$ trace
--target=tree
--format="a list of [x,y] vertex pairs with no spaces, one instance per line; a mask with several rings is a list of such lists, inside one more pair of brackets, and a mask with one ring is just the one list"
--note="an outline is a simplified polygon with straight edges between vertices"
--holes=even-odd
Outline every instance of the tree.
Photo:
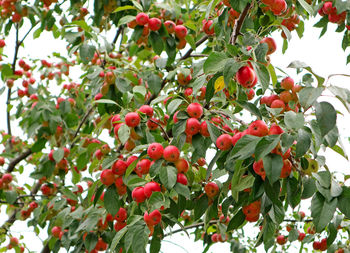
[[[347,159],[337,129],[337,108],[321,98],[326,91],[331,92],[350,113],[350,90],[328,84],[329,79],[338,74],[322,78],[303,62],[295,61],[288,66],[297,70],[298,80],[285,75],[277,75],[269,56],[282,46],[285,53],[294,29],[300,38],[304,32],[304,22],[314,15],[319,19],[315,27],[322,28],[321,36],[326,32],[328,23],[337,23],[337,32],[345,34],[340,45],[344,50],[350,46],[350,4],[342,1],[282,0],[169,1],[131,0],[73,0],[69,1],[41,0],[31,1],[1,0],[1,33],[4,37],[0,42],[2,93],[7,91],[6,111],[7,130],[2,132],[3,153],[0,158],[0,203],[7,206],[8,220],[0,227],[0,242],[9,242],[1,251],[13,248],[22,253],[26,248],[11,232],[11,225],[18,220],[38,231],[47,230],[50,237],[45,239],[42,252],[58,252],[61,247],[71,252],[145,252],[149,243],[149,252],[159,252],[162,240],[172,232],[194,233],[196,240],[202,240],[206,252],[213,243],[230,242],[232,252],[252,252],[260,245],[266,250],[287,249],[297,244],[301,253],[304,248],[332,252],[348,252],[350,188],[342,181],[337,180],[328,168],[325,157],[319,154],[321,148],[330,148]],[[29,35],[37,39],[46,32],[67,43],[67,52],[53,52],[49,59],[25,59],[20,55],[31,46],[24,43]],[[23,177],[23,170],[30,171],[30,177],[37,181],[33,184],[20,185],[15,178]],[[242,234],[242,228],[260,227],[256,239]],[[302,200],[306,199],[312,214],[308,218],[300,209]],[[281,30],[283,45],[277,45],[271,34]],[[12,134],[13,124],[18,124],[21,138]],[[72,72],[81,74],[79,79],[72,79]],[[15,44],[7,43],[11,34],[15,39]]]

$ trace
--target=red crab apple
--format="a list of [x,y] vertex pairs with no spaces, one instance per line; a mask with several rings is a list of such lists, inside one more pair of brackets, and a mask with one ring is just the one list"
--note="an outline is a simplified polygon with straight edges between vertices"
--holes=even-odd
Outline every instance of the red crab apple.
[[269,135],[278,135],[283,133],[284,132],[281,128],[280,126],[279,126],[275,123],[273,123],[270,127],[268,134]]
[[127,213],[126,209],[125,209],[122,207],[121,207],[115,216],[115,220],[117,220],[119,222],[124,222],[127,218]]
[[202,28],[205,34],[206,33],[208,35],[212,35],[215,33],[214,29],[213,20],[207,20],[209,21],[205,21],[203,22],[203,26]]
[[176,25],[175,28],[175,34],[177,38],[182,39],[186,37],[187,33],[187,28],[185,26],[181,25]]
[[216,141],[216,145],[218,149],[223,150],[227,150],[231,148],[232,144],[232,137],[228,134],[223,134],[219,136]]
[[144,192],[144,187],[136,187],[132,192],[132,196],[133,200],[137,202],[137,203],[141,203],[145,201],[146,197],[145,193]]
[[261,120],[257,120],[253,122],[252,122],[249,126],[247,130],[247,134],[248,134],[261,137],[264,136],[266,136],[268,134],[269,130],[265,122]]
[[3,174],[1,180],[2,178],[2,182],[5,184],[8,184],[12,182],[13,178],[11,174],[9,173],[5,173],[7,174]]
[[146,25],[149,21],[149,17],[146,13],[140,12],[142,13],[138,13],[136,17],[136,22],[137,24],[142,26]]
[[288,77],[284,78],[281,82],[281,87],[286,90],[291,90],[293,88],[294,84],[294,80],[290,77]]
[[279,235],[278,237],[277,235],[277,243],[281,245],[283,245],[287,242],[287,238],[283,235]]
[[275,52],[277,47],[276,43],[274,39],[270,37],[266,37],[259,42],[261,43],[266,43],[268,45],[268,49],[267,54],[271,54]]
[[160,19],[158,18],[150,18],[148,22],[149,29],[153,31],[158,31],[161,27],[162,23]]
[[210,135],[210,134],[208,130],[207,123],[206,121],[203,121],[201,124],[200,134],[205,137],[209,137]]
[[113,184],[115,181],[115,176],[111,169],[107,169],[103,170],[100,176],[100,179],[103,184],[108,186]]
[[164,149],[163,156],[165,160],[171,162],[175,162],[179,159],[180,155],[180,151],[179,150],[176,146],[170,145]]
[[255,71],[249,66],[244,66],[240,68],[236,74],[236,79],[238,83],[242,86],[246,88],[251,88],[255,86],[257,82],[257,77]]
[[0,157],[0,166],[4,165],[5,161],[4,157]]
[[187,108],[187,112],[190,117],[199,119],[203,114],[203,108],[201,104],[197,103],[191,103]]
[[150,144],[147,150],[147,153],[150,158],[154,160],[156,160],[160,159],[163,155],[164,148],[163,147],[160,143],[154,143]]
[[160,223],[162,215],[161,214],[159,210],[157,209],[154,210],[154,211],[148,214],[148,212],[145,212],[144,216],[144,220],[147,225],[154,226],[158,224],[159,223]]
[[161,190],[161,189],[160,185],[156,182],[148,182],[150,183],[146,183],[146,185],[144,187],[144,193],[147,198],[150,198],[153,192],[160,192]]
[[271,104],[271,108],[278,108],[282,109],[280,113],[283,113],[285,109],[286,106],[285,105],[284,101],[280,100],[281,99],[278,99],[274,100]]
[[209,183],[205,185],[204,190],[208,197],[211,198],[215,197],[219,192],[219,188],[217,184],[214,182],[209,182]]
[[181,184],[186,185],[188,184],[188,181],[186,175],[182,173],[178,173],[177,176],[177,182]]
[[139,109],[139,111],[145,114],[150,117],[152,117],[154,113],[153,110],[153,108],[151,106],[147,105],[142,105]]
[[193,135],[195,135],[200,132],[201,126],[200,121],[199,123],[198,119],[194,118],[189,118],[188,120],[187,118],[185,133],[192,136]]
[[186,159],[182,158],[181,158],[175,162],[175,165],[178,171],[178,173],[186,173],[188,170],[189,169],[189,165]]
[[141,119],[140,118],[139,114],[135,112],[129,112],[131,113],[127,113],[125,117],[125,122],[127,126],[131,127],[135,127],[139,125]]
[[112,166],[112,172],[117,175],[123,175],[127,169],[128,166],[126,162],[120,159],[118,159]]
[[54,226],[51,230],[52,236],[56,238],[59,238],[59,236],[61,232],[61,227],[57,226]]
[[164,22],[164,25],[168,33],[171,34],[175,32],[175,28],[176,24],[172,21],[170,20],[168,20]]

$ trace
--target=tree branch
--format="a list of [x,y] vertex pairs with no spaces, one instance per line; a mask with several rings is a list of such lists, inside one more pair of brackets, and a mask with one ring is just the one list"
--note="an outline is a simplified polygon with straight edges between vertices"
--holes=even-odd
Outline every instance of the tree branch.
[[[190,57],[192,52],[194,51],[191,47],[180,59],[180,61],[184,60]],[[196,42],[196,47],[197,47],[206,41],[209,38],[206,34],[205,36],[201,38],[201,39]]]
[[150,121],[158,125],[163,133],[166,140],[169,141],[170,141],[170,138],[165,130],[160,123],[152,119],[150,119]]
[[116,44],[117,41],[120,35],[120,33],[121,35],[124,29],[123,25],[122,27],[121,25],[118,29],[116,34],[114,38],[112,43],[113,45]]
[[235,44],[238,37],[241,33],[240,32],[241,29],[245,19],[248,13],[250,8],[251,8],[251,4],[248,3],[240,15],[238,19],[235,23],[232,34],[230,40],[230,44],[234,45]]
[[[183,228],[172,231],[171,232],[164,235],[164,237],[166,237],[176,233],[183,232],[184,232],[184,228],[185,230],[199,227],[206,225],[205,224],[204,222],[199,222],[201,223],[197,223],[186,226],[185,225],[183,230]],[[218,220],[212,220],[214,221],[210,221],[209,224],[214,224],[218,222]]]
[[25,159],[31,154],[32,154],[32,151],[29,149],[27,150],[18,156],[10,162],[6,171],[7,173],[11,173],[14,169],[17,164],[21,161]]
[[77,136],[78,135],[80,130],[82,126],[85,122],[90,114],[91,114],[93,110],[93,106],[91,106],[83,117],[83,118],[74,134],[73,139],[73,141],[70,147],[72,149],[76,143],[77,141],[78,140],[74,140]]

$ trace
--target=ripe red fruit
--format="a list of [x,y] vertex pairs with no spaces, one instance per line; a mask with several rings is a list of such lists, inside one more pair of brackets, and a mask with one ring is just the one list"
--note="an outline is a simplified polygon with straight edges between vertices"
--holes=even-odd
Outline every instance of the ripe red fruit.
[[280,178],[286,178],[291,174],[292,166],[291,162],[288,160],[284,160],[283,162],[283,166],[281,171]]
[[187,110],[188,115],[192,118],[196,118],[199,119],[203,114],[203,109],[202,105],[201,105],[198,103],[190,103],[192,104],[188,105]]
[[255,86],[257,82],[257,77],[255,71],[249,66],[244,66],[240,68],[236,74],[236,79],[238,83],[242,86],[246,88],[251,88]]
[[158,183],[154,182],[151,182],[147,183],[144,187],[144,193],[147,198],[150,198],[153,192],[160,192],[161,190],[161,189]]
[[285,103],[288,104],[288,102],[292,100],[292,94],[288,91],[284,91],[279,94],[280,100],[281,100]]
[[6,44],[4,40],[2,39],[0,39],[0,48],[6,47],[5,46]]
[[115,220],[117,220],[119,222],[125,222],[125,221],[127,218],[127,213],[126,209],[125,209],[121,207],[115,216]]
[[182,158],[181,158],[175,162],[175,165],[178,171],[178,173],[186,173],[188,170],[189,169],[189,165],[186,159]]
[[187,28],[185,26],[181,25],[176,25],[175,28],[175,33],[177,38],[182,39],[186,37],[187,33]]
[[327,238],[323,238],[320,243],[320,247],[319,250],[323,251],[327,250],[328,246],[327,245]]
[[3,174],[1,180],[2,178],[2,182],[5,184],[8,184],[12,182],[13,178],[11,174],[7,173],[5,174]]
[[143,159],[139,161],[136,165],[135,169],[136,173],[140,176],[140,175],[144,175],[148,173],[151,166],[151,161],[148,159]]
[[179,150],[176,146],[170,145],[164,149],[163,156],[165,160],[171,162],[175,162],[179,159],[180,155],[180,151]]
[[218,234],[216,233],[211,236],[211,241],[215,243],[219,241],[218,236]]
[[305,239],[306,234],[304,233],[299,232],[298,240],[301,241],[303,241],[304,237]]
[[186,175],[182,173],[178,173],[177,176],[177,182],[181,184],[186,185],[188,184],[188,181]]
[[158,31],[161,27],[162,23],[160,19],[158,18],[150,18],[148,22],[148,26],[150,30],[151,29],[153,31]]
[[153,108],[151,106],[147,105],[142,105],[139,109],[139,111],[145,114],[150,117],[152,117],[154,113],[153,110]]
[[279,112],[282,113],[285,111],[285,106],[286,108],[284,101],[280,100],[281,99],[278,99],[274,100],[271,104],[271,108],[279,108],[283,109]]
[[147,153],[150,158],[154,160],[156,160],[160,159],[163,155],[164,148],[163,147],[160,143],[154,143],[150,144],[147,150]]
[[313,243],[313,249],[316,250],[320,250],[321,244],[321,242],[315,241]]
[[188,120],[187,118],[185,133],[192,136],[193,135],[195,135],[200,132],[201,126],[200,121],[199,123],[198,119],[194,118],[189,118]]
[[175,32],[175,28],[176,24],[172,21],[170,20],[168,20],[164,22],[164,25],[168,33],[171,34]]
[[51,230],[52,236],[56,238],[59,238],[59,236],[61,232],[61,227],[57,226],[54,226]]
[[249,126],[247,130],[247,134],[248,134],[261,137],[264,136],[268,135],[269,130],[267,126],[264,121],[260,120],[255,120],[257,121],[252,122]]
[[248,100],[252,100],[253,99],[255,95],[255,91],[252,89],[250,89],[250,90],[246,92]]
[[132,196],[133,200],[137,202],[137,203],[141,203],[145,201],[146,197],[145,193],[144,192],[144,188],[142,187],[136,187],[132,192]]
[[117,232],[124,228],[127,224],[126,222],[116,222],[114,226],[114,228]]
[[144,216],[144,220],[146,224],[150,226],[154,226],[158,224],[159,223],[160,223],[162,215],[161,214],[159,210],[157,209],[154,210],[154,211],[149,214],[147,213],[149,212],[145,212]]
[[146,13],[140,12],[142,13],[138,13],[136,17],[136,22],[137,24],[142,26],[146,25],[149,21],[149,17]]
[[128,165],[127,164],[125,161],[119,159],[119,160],[116,161],[112,166],[112,172],[117,175],[123,175],[127,169]]
[[239,139],[243,137],[245,134],[246,133],[240,132],[237,133],[233,136],[231,140],[232,140],[232,145],[235,146],[235,145]]
[[214,182],[209,182],[209,183],[205,185],[204,190],[207,195],[209,198],[213,198],[219,193],[219,189],[218,185]]
[[268,55],[273,53],[275,52],[277,47],[276,43],[274,39],[270,37],[266,37],[259,42],[261,43],[266,43],[268,45],[268,49],[267,53]]
[[290,77],[288,77],[284,78],[281,82],[281,87],[286,90],[290,90],[293,89],[294,84],[294,80]]
[[109,169],[104,169],[106,170],[103,170],[100,176],[100,179],[103,184],[108,186],[113,184],[115,180],[115,177],[113,171]]
[[232,137],[228,134],[223,134],[219,136],[216,141],[216,145],[218,149],[223,150],[227,150],[231,148],[232,144]]
[[286,10],[287,8],[287,4],[285,0],[274,0],[274,3],[270,6],[271,10],[275,15],[279,16],[283,14]]
[[129,112],[131,113],[127,113],[125,117],[125,122],[127,126],[131,127],[135,127],[139,125],[141,119],[140,118],[139,114],[135,112]]
[[202,28],[205,34],[206,33],[208,35],[213,35],[215,33],[214,29],[213,20],[207,20],[209,21],[205,21],[203,22],[203,26]]
[[335,7],[332,6],[332,2],[330,1],[326,2],[323,5],[322,9],[323,13],[327,15],[332,14],[336,14],[337,11]]
[[206,121],[203,121],[201,124],[200,134],[205,137],[209,137],[210,135],[210,134],[208,130],[207,123]]
[[277,235],[277,243],[281,245],[283,245],[287,242],[287,238],[283,235],[279,235],[278,237]]
[[204,166],[206,163],[206,162],[205,158],[202,157],[197,160],[197,164],[200,166]]
[[270,127],[268,134],[269,135],[278,135],[284,133],[284,131],[282,130],[280,126],[279,126],[275,123],[273,123]]

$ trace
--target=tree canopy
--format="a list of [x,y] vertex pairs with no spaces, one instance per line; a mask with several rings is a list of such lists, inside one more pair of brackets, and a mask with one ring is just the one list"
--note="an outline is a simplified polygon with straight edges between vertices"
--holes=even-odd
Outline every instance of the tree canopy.
[[[2,134],[3,151],[0,157],[0,205],[6,207],[8,219],[0,228],[1,252],[13,249],[17,252],[30,252],[30,247],[11,234],[11,227],[16,221],[33,228],[39,238],[47,230],[48,237],[44,238],[42,252],[57,252],[63,249],[68,252],[160,252],[162,240],[173,233],[194,234],[194,240],[203,242],[203,252],[207,252],[213,243],[229,243],[232,252],[255,252],[259,249],[269,251],[314,250],[333,252],[350,252],[348,237],[350,230],[350,188],[347,184],[348,173],[340,181],[327,166],[328,161],[321,151],[328,147],[348,160],[338,131],[337,117],[341,112],[334,104],[321,98],[326,93],[337,99],[345,112],[350,113],[350,90],[330,84],[329,79],[338,75],[350,77],[347,73],[322,76],[302,61],[292,61],[288,67],[296,70],[297,79],[287,75],[281,66],[275,66],[270,57],[279,47],[284,52],[294,45],[290,41],[292,36],[304,37],[304,25],[312,16],[318,20],[311,32],[319,32],[321,37],[326,33],[329,23],[337,24],[335,32],[343,34],[343,40],[337,45],[345,51],[350,45],[350,2],[339,0],[210,0],[206,1],[188,0],[61,0],[0,0],[0,67],[2,84],[0,91],[7,98],[0,108],[6,112]],[[32,48],[26,42],[30,36],[38,40],[48,33],[67,46],[64,52],[53,51],[44,59],[23,56]],[[243,231],[256,228],[258,236],[251,236]],[[278,46],[273,36],[282,36],[283,44]],[[350,57],[344,54],[344,65],[350,63]],[[310,217],[303,212],[308,208],[312,211]],[[13,128],[19,129],[20,134],[14,135]]]

